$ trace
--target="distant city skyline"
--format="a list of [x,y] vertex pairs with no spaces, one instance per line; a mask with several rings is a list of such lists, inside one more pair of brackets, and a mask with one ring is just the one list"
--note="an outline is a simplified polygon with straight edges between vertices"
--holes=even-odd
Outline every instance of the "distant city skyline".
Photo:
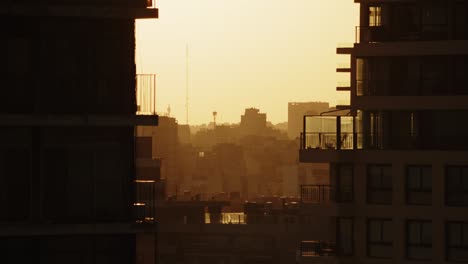
[[176,118],[180,124],[185,124],[185,48],[189,44],[189,111],[189,125],[208,123],[212,120],[212,111],[218,111],[217,123],[238,123],[245,108],[255,107],[268,114],[266,119],[274,124],[287,121],[287,102],[325,101],[332,105],[341,104],[348,100],[348,93],[337,93],[335,90],[337,82],[345,80],[347,75],[336,74],[336,64],[348,59],[336,55],[335,49],[340,42],[354,42],[354,28],[348,25],[358,25],[358,8],[352,1],[334,0],[311,1],[307,0],[294,0],[287,3],[277,0],[248,0],[228,1],[206,0],[195,1],[187,0],[161,0],[156,2],[160,11],[160,17],[156,24],[153,20],[136,21],[136,30],[137,51],[136,56],[137,72],[142,73],[157,73],[157,111],[163,114],[170,104],[172,116]]

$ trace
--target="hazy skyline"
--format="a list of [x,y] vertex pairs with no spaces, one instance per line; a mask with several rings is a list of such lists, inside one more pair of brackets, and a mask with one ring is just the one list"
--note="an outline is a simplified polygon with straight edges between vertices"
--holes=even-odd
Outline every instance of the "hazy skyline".
[[204,0],[158,0],[157,5],[160,12],[159,20],[138,20],[136,30],[137,47],[136,60],[138,73],[157,73],[157,108],[159,112],[166,112],[166,107],[171,106],[171,116],[176,117],[180,124],[185,124],[185,50],[188,43],[190,51],[189,124],[209,123],[212,119],[212,111],[218,111],[217,122],[239,122],[245,108],[255,107],[266,113],[268,120],[274,123],[287,121],[287,103],[295,101],[326,101],[334,105],[348,100],[350,92],[339,92],[335,90],[337,82],[347,79],[348,74],[335,72],[337,62],[348,62],[350,57],[336,54],[337,43],[352,43],[354,39],[354,26],[358,25],[358,5],[349,0],[293,0],[289,1],[271,0],[238,0],[234,1]]

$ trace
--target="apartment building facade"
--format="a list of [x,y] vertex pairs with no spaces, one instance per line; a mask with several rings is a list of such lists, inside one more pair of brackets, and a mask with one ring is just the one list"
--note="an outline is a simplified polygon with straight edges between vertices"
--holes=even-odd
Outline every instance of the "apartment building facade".
[[[351,102],[348,115],[335,117],[305,116],[300,155],[301,163],[330,163],[330,196],[334,201],[330,217],[336,220],[336,238],[338,258],[342,263],[468,263],[468,145],[465,139],[468,132],[468,2],[453,0],[443,1],[392,1],[388,0],[372,1],[354,1],[360,5],[360,26],[356,27],[356,42],[353,47],[336,49],[338,54],[349,55],[351,63],[349,69],[336,69],[341,74],[349,74],[350,84],[346,90],[350,93]],[[303,186],[303,193],[317,192],[318,186]],[[347,232],[340,232],[341,221],[349,221]]]
[[0,1],[0,25],[2,37],[0,44],[0,83],[0,241],[1,263],[137,263],[149,263],[143,253],[136,255],[137,234],[156,231],[155,223],[144,217],[138,218],[134,208],[142,198],[139,184],[136,180],[135,159],[135,125],[157,125],[157,115],[137,116],[134,20],[138,18],[158,18],[158,13],[150,0],[130,0]]

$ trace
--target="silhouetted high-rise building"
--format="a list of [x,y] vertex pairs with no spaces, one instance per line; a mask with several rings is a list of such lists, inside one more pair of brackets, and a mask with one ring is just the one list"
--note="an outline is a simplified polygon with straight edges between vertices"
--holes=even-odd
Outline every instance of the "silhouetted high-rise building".
[[[336,71],[350,73],[351,104],[349,108],[350,115],[331,117],[306,116],[299,159],[303,162],[330,162],[330,186],[302,186],[303,200],[310,203],[309,210],[313,210],[312,202],[324,204],[329,211],[320,215],[337,220],[330,229],[330,239],[336,239],[336,249],[342,263],[451,263],[468,261],[468,140],[468,76],[468,3],[464,1],[355,1],[360,3],[360,25],[357,29],[354,47],[337,49],[338,54],[349,54],[351,58],[350,68],[342,67]],[[314,193],[325,194],[326,199],[319,200]]]
[[264,133],[266,126],[266,115],[265,113],[261,113],[260,114],[259,109],[253,108],[247,108],[249,109],[245,109],[245,111],[244,115],[241,115],[240,129],[240,133],[243,135],[261,135]]
[[106,0],[98,1],[76,0],[26,1],[1,1],[0,6],[0,27],[1,31],[0,54],[2,61],[0,68],[0,205],[0,263],[147,263],[150,254],[143,248],[136,250],[137,234],[141,232],[155,232],[154,218],[147,217],[144,206],[141,185],[135,178],[135,125],[157,125],[157,116],[136,116],[135,29],[134,19],[139,18],[157,18],[158,13],[149,0]]
[[329,103],[325,102],[289,102],[288,105],[288,138],[293,139],[299,137],[301,131],[303,126],[303,115],[318,115],[323,112],[329,111]]

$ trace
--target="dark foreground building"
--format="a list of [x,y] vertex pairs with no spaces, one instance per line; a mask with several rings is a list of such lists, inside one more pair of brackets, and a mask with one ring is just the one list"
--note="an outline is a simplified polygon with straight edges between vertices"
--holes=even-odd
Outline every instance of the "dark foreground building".
[[321,215],[336,220],[335,228],[331,233],[330,238],[336,237],[337,251],[341,263],[468,263],[468,257],[468,130],[468,3],[463,1],[360,0],[360,26],[356,32],[356,42],[352,48],[338,48],[338,54],[351,54],[351,67],[336,70],[350,74],[351,105],[347,116],[335,117],[305,117],[300,162],[320,163],[325,162],[331,165],[330,186],[303,186],[303,194],[322,192],[333,198],[334,202],[325,207],[332,209],[329,215]]
[[76,0],[7,1],[2,0],[0,4],[0,91],[0,263],[134,263],[145,258],[136,254],[137,232],[155,232],[154,220],[135,209],[135,205],[141,205],[141,189],[135,177],[134,130],[135,125],[157,125],[157,116],[136,116],[136,86],[134,20],[138,18],[158,18],[157,9],[151,8],[152,3],[144,0]]

